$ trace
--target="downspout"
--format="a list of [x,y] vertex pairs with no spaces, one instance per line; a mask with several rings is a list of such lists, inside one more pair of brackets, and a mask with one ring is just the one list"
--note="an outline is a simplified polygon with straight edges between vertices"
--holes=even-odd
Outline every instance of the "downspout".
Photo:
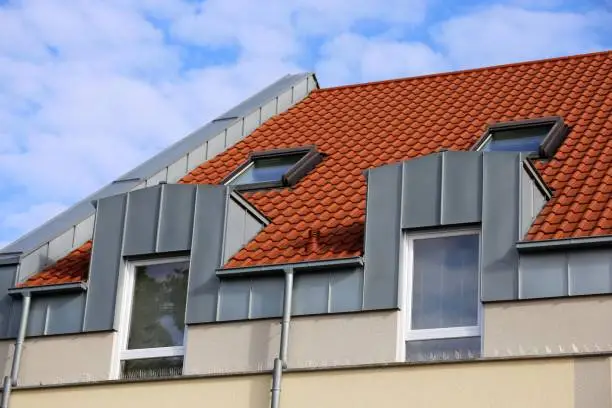
[[293,268],[289,267],[285,271],[284,297],[280,339],[280,345],[279,356],[274,361],[271,394],[271,408],[280,408],[280,399],[282,375],[283,369],[287,367],[288,342],[290,318],[291,318],[292,295],[293,289]]
[[0,408],[9,408],[9,400],[12,387],[17,385],[19,373],[21,356],[22,355],[23,345],[27,329],[27,325],[29,316],[31,299],[31,294],[29,291],[23,293],[22,304],[22,311],[19,329],[14,349],[13,357],[10,375],[4,377],[1,403]]

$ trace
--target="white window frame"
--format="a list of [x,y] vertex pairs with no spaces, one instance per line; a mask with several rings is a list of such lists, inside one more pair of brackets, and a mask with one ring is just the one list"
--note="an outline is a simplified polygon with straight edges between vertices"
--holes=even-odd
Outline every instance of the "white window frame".
[[[500,129],[493,129],[488,132],[487,136],[480,141],[478,147],[474,150],[479,151],[483,151],[483,150],[492,140],[496,131],[500,131]],[[540,143],[541,144],[550,134],[552,130],[552,126],[551,128],[547,134],[545,135]],[[538,124],[534,124],[533,127],[542,126],[547,124],[545,123],[542,123]],[[520,130],[520,127],[516,128]],[[530,126],[525,126],[526,128]]]
[[129,360],[171,357],[180,357],[185,355],[185,346],[187,331],[185,327],[183,342],[183,346],[162,347],[128,350],[130,324],[131,324],[136,272],[137,267],[190,261],[188,256],[179,257],[152,259],[133,261],[125,263],[125,272],[119,305],[120,310],[119,317],[119,326],[117,350],[115,361],[116,363],[112,371],[114,378],[118,378],[121,374],[121,365],[122,361]]
[[431,340],[473,337],[480,337],[482,343],[482,304],[480,301],[480,278],[478,275],[478,307],[477,326],[469,326],[431,329],[412,329],[412,310],[413,290],[414,268],[414,241],[419,239],[438,238],[466,235],[478,235],[478,272],[480,269],[480,262],[481,254],[480,250],[482,246],[480,230],[475,228],[468,229],[457,229],[416,234],[404,234],[403,257],[404,257],[405,281],[406,292],[404,297],[405,301],[404,332],[404,341]]
[[240,171],[224,183],[224,185],[229,185],[235,180],[241,176],[247,171],[254,166],[255,162],[253,159],[250,163],[249,163]]

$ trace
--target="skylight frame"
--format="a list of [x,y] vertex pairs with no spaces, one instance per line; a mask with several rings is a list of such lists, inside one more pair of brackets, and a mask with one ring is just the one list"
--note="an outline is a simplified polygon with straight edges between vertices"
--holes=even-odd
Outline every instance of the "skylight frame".
[[538,151],[533,154],[539,158],[552,158],[565,139],[569,132],[569,128],[564,122],[562,117],[558,116],[547,117],[496,123],[488,125],[485,131],[472,148],[475,151],[481,151],[489,142],[494,136],[495,132],[520,129],[548,125],[553,125],[540,144]]
[[[315,146],[305,146],[301,147],[276,149],[266,151],[250,152],[248,160],[227,176],[221,183],[230,187],[237,191],[244,191],[288,187],[293,186],[319,163],[323,159],[323,155],[317,151]],[[253,183],[234,185],[229,184],[252,168],[257,160],[286,156],[291,156],[303,153],[303,156],[290,168],[283,174],[280,180]]]

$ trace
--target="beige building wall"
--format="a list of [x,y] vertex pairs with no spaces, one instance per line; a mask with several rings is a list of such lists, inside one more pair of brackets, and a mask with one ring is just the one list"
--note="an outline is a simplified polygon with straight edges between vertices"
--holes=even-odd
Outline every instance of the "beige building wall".
[[[115,334],[112,332],[31,338],[27,338],[24,343],[18,382],[19,386],[30,385],[43,385],[104,380],[110,379],[110,372]],[[0,360],[4,362],[5,375],[9,374],[12,361],[14,346],[14,341],[0,343]]]
[[605,351],[612,351],[612,296],[589,296],[581,297],[504,302],[486,304],[484,308],[484,340],[483,353],[484,357],[554,354]]
[[11,374],[10,372],[12,361],[12,354],[14,347],[14,341],[9,340],[5,340],[0,342],[0,373],[2,373],[2,376]]
[[[281,400],[282,407],[299,408],[370,408],[391,407],[480,408],[609,408],[611,389],[609,380],[611,363],[609,357],[583,358],[539,358],[528,360],[506,360],[420,365],[403,364],[395,366],[334,370],[317,370],[285,373],[283,377]],[[12,395],[11,408],[29,408],[39,406],[47,408],[71,408],[142,407],[153,408],[203,406],[241,408],[269,408],[270,373],[257,375],[225,376],[128,383],[108,383],[53,388],[15,389]]]
[[[389,362],[397,361],[398,347],[397,337],[400,313],[396,311],[385,311],[336,315],[325,315],[313,317],[297,317],[292,319],[290,325],[288,368],[337,366]],[[268,370],[272,368],[274,358],[278,356],[280,341],[280,319],[261,320],[191,326],[187,330],[185,374],[209,374]]]

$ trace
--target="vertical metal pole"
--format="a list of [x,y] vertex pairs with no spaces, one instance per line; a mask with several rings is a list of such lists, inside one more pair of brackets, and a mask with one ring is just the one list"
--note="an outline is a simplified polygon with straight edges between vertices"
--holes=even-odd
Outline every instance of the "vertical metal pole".
[[11,390],[11,380],[10,376],[5,376],[3,380],[3,387],[1,403],[0,407],[4,408],[8,408],[9,401]]
[[293,282],[293,268],[286,270],[285,277],[284,295],[283,312],[281,327],[280,350],[279,357],[283,364],[283,368],[286,368],[287,364],[288,347],[289,339],[289,326],[291,317]]
[[31,300],[31,292],[24,292],[22,300],[22,311],[19,329],[14,350],[10,376],[5,376],[3,380],[3,388],[0,406],[2,408],[8,408],[12,386],[17,385],[22,351],[23,349],[23,345],[27,329],[27,325],[29,316]]
[[24,339],[26,334],[30,308],[31,298],[31,294],[27,292],[23,294],[22,314],[21,318],[17,340],[15,346],[14,355],[12,363],[11,372],[11,382],[13,386],[17,385],[18,378],[20,366],[20,362],[23,348]]
[[280,398],[282,375],[283,369],[287,367],[288,341],[291,312],[293,285],[293,268],[287,268],[285,272],[284,299],[283,304],[283,312],[281,324],[281,331],[279,357],[275,358],[274,363],[271,393],[271,408],[280,408]]

